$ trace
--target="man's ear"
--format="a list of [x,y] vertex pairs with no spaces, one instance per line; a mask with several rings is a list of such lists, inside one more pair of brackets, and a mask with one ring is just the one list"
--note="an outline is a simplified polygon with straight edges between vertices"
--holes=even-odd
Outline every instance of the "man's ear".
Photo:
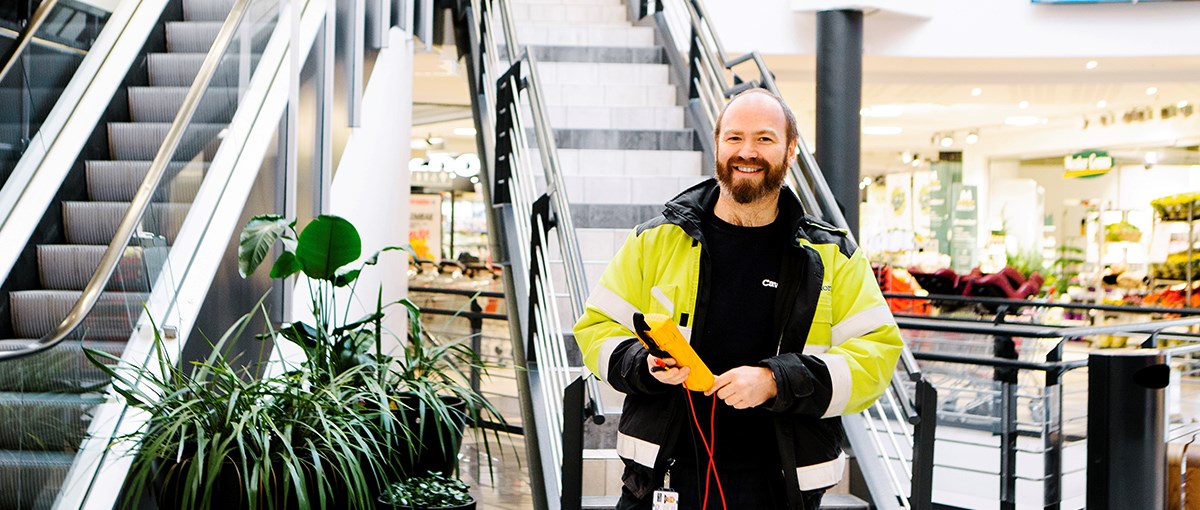
[[792,141],[788,146],[789,161],[794,161],[798,156],[797,150],[798,144],[798,139]]

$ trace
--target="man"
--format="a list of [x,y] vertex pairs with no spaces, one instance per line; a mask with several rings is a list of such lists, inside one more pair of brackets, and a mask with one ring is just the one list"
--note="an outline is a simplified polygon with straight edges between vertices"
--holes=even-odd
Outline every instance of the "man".
[[[867,261],[845,232],[806,216],[794,194],[782,189],[785,172],[797,148],[798,132],[794,116],[778,97],[762,89],[753,89],[735,96],[718,118],[715,130],[717,178],[692,187],[667,203],[661,216],[635,228],[614,258],[589,298],[586,311],[574,327],[588,369],[626,395],[616,448],[625,463],[620,509],[650,509],[654,492],[668,483],[679,495],[680,509],[721,508],[751,509],[770,508],[816,510],[826,489],[840,481],[845,466],[840,415],[864,410],[886,389],[901,351],[900,335]],[[633,337],[633,312],[669,314],[716,377],[714,386],[705,393],[687,391],[682,384],[691,370],[670,359],[656,359]]]

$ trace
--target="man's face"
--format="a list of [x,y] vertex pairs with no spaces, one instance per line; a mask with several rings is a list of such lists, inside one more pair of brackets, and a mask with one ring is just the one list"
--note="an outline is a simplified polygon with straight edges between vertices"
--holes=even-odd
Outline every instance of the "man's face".
[[767,95],[753,94],[737,98],[725,111],[716,140],[716,172],[720,185],[737,203],[748,204],[768,197],[773,199],[782,186],[788,164],[794,149],[786,140],[786,119],[778,103]]

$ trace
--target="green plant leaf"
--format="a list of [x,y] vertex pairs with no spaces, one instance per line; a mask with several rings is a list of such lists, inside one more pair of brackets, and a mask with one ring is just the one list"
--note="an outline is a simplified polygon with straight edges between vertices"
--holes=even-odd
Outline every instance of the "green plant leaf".
[[240,275],[244,278],[255,271],[269,252],[274,243],[291,230],[294,223],[289,221],[278,215],[260,215],[251,218],[243,228],[239,238],[238,262]]
[[286,278],[298,272],[302,269],[300,263],[293,252],[285,251],[278,258],[272,268],[269,276],[274,279],[281,279]]
[[318,333],[316,329],[307,324],[299,322],[295,322],[285,326],[278,331],[279,335],[305,349],[314,349],[318,347]]
[[333,282],[335,287],[344,287],[355,281],[361,272],[361,269],[356,269],[334,276]]
[[340,217],[328,215],[321,215],[308,224],[300,235],[297,243],[296,254],[305,274],[312,278],[327,281],[333,280],[339,268],[356,260],[361,254],[361,239],[355,227],[348,221]]

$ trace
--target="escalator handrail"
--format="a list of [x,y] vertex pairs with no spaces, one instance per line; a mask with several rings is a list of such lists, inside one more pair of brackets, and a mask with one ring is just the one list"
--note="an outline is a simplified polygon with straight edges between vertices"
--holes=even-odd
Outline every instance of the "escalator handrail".
[[29,23],[25,26],[15,44],[11,50],[9,55],[7,55],[2,68],[0,68],[0,84],[5,79],[10,71],[15,65],[17,61],[34,38],[34,35],[48,17],[52,9],[58,4],[58,0],[44,0],[38,7],[33,14]]
[[[34,355],[52,348],[60,343],[79,326],[95,305],[120,261],[129,241],[142,221],[145,213],[179,144],[215,74],[217,67],[231,43],[251,0],[236,0],[220,30],[185,98],[181,107],[138,190],[105,251],[96,270],[73,307],[55,329],[38,340],[20,349],[0,353],[0,362]],[[57,0],[48,0],[52,5]]]
[[[54,41],[38,37],[31,37],[31,43],[45,48],[49,48],[64,53],[68,53],[82,56],[88,54],[87,50],[68,45],[61,42]],[[0,34],[11,36],[14,41],[22,36],[23,32],[19,32],[6,27],[0,27]],[[11,53],[5,61],[16,60],[20,55]],[[11,67],[7,63],[5,67]],[[0,75],[0,80],[4,77]]]

